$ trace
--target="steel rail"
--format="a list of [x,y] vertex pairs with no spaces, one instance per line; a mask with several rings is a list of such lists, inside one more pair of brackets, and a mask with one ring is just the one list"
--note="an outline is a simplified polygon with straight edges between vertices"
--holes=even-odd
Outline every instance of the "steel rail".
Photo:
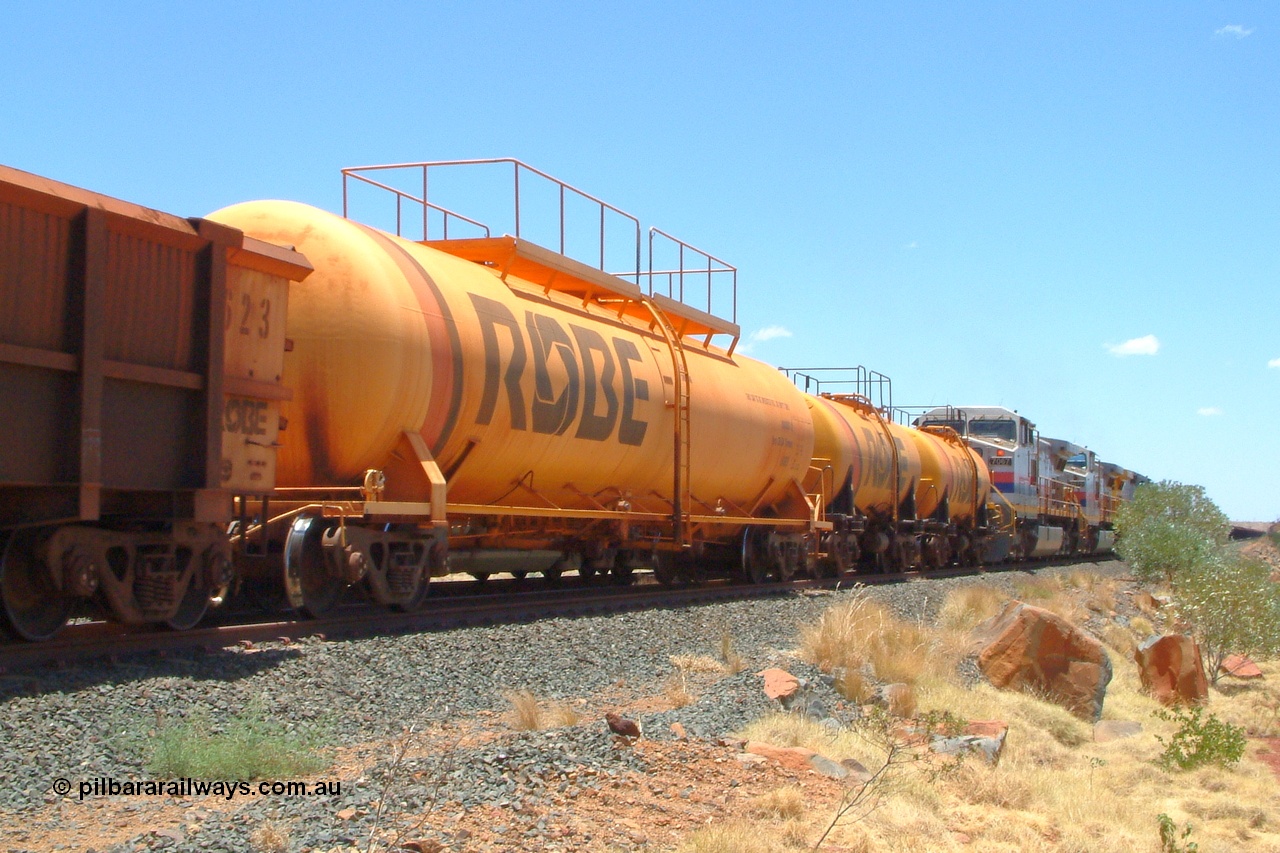
[[292,618],[263,622],[247,622],[198,628],[180,632],[159,630],[152,626],[137,628],[102,622],[70,626],[60,636],[42,643],[7,643],[0,646],[0,676],[45,665],[66,666],[103,658],[110,660],[141,655],[189,652],[219,654],[236,647],[278,640],[291,641],[317,636],[333,639],[393,635],[535,621],[546,618],[583,616],[669,607],[688,607],[727,601],[746,600],[903,582],[937,580],[1006,571],[1021,571],[1105,561],[1108,555],[1078,555],[1004,564],[878,574],[847,574],[840,577],[760,584],[721,579],[679,588],[664,587],[645,574],[632,586],[592,585],[569,589],[553,587],[530,591],[510,592],[521,581],[489,582],[490,592],[475,592],[478,586],[468,581],[446,581],[436,585],[468,587],[473,591],[432,598],[428,608],[416,613],[395,613],[355,603],[343,606],[338,612],[320,619]]

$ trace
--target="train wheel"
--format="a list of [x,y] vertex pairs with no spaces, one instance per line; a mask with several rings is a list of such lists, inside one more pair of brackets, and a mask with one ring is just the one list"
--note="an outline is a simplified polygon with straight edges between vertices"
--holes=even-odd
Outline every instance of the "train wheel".
[[19,531],[12,534],[4,545],[0,563],[0,608],[3,612],[4,622],[17,637],[34,642],[51,639],[65,626],[75,602],[56,588],[47,568],[38,556],[39,534],[35,531]]
[[768,540],[769,536],[768,531],[754,529],[748,526],[743,532],[742,553],[742,569],[744,574],[752,583],[759,584],[767,582],[770,578],[772,566],[772,562]]
[[203,618],[210,604],[210,592],[208,586],[208,577],[204,566],[196,566],[183,597],[175,614],[164,623],[174,631],[185,631],[195,627]]
[[320,617],[333,607],[345,587],[345,580],[332,570],[325,556],[322,543],[325,525],[322,520],[311,516],[300,516],[294,520],[285,543],[285,575],[286,589],[291,604],[313,618]]

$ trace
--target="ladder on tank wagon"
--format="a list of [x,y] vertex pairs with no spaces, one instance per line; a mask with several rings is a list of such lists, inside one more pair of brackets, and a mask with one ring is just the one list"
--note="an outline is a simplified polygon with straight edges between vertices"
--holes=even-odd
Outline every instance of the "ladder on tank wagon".
[[668,345],[672,358],[676,415],[674,442],[673,523],[673,538],[676,545],[682,548],[687,547],[687,525],[692,503],[691,490],[691,443],[689,373],[684,347],[679,336],[665,313],[649,298],[644,298],[644,303],[654,317],[654,323],[661,331]]

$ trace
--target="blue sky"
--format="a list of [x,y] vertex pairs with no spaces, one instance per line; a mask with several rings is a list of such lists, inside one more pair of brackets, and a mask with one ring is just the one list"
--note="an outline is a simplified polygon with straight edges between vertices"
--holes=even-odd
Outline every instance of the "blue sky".
[[893,377],[895,403],[1006,404],[1033,419],[1045,434],[1072,439],[1149,476],[1202,484],[1231,517],[1245,521],[1280,518],[1280,50],[1280,9],[1269,3],[985,3],[725,3],[227,3],[8,3],[0,30],[0,163],[184,215],[201,215],[232,202],[274,196],[339,209],[341,166],[468,157],[517,156],[739,266],[739,318],[754,356],[778,365],[865,365]]

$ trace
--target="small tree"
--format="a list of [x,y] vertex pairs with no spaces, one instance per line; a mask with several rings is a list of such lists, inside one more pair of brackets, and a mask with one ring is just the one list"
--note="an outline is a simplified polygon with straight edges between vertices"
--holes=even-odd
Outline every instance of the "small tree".
[[1174,580],[1176,607],[1179,617],[1192,626],[1192,633],[1200,643],[1206,668],[1212,681],[1216,683],[1221,675],[1220,668],[1228,654],[1236,653],[1257,657],[1280,655],[1280,586],[1270,580],[1270,567],[1262,560],[1242,555],[1233,549],[1219,548],[1202,563],[1180,572]]
[[1117,550],[1138,576],[1146,580],[1162,579],[1170,583],[1182,572],[1209,563],[1228,541],[1230,521],[1205,493],[1203,487],[1168,481],[1139,485],[1132,500],[1122,505],[1116,515]]

